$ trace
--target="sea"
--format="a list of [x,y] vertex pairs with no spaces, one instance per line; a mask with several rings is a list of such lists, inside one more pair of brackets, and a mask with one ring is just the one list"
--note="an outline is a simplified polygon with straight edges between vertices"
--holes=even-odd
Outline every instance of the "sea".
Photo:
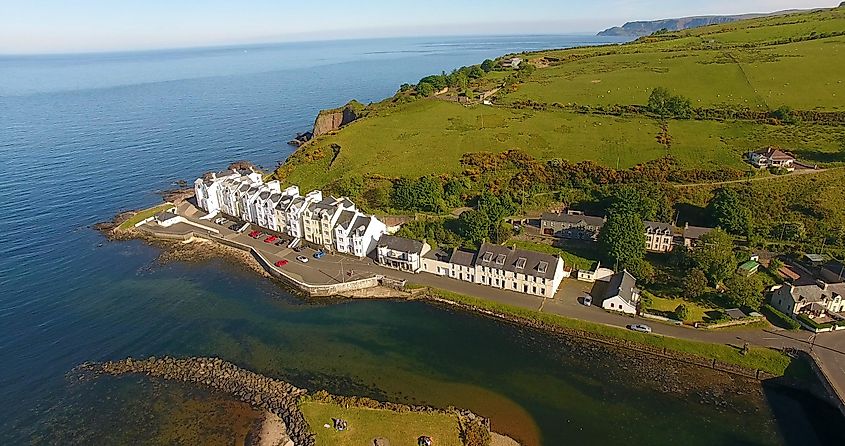
[[160,192],[242,159],[271,170],[294,151],[286,142],[311,126],[318,111],[356,99],[365,103],[391,96],[401,84],[511,52],[621,42],[592,36],[548,35],[382,39],[294,43],[116,53],[0,56],[0,444],[114,445],[125,444],[226,444],[246,413],[225,397],[180,385],[132,377],[79,381],[72,369],[83,362],[166,355],[220,357],[239,365],[311,389],[411,403],[466,407],[491,418],[493,427],[529,445],[598,444],[831,444],[830,416],[813,397],[767,388],[762,399],[747,395],[701,395],[674,392],[644,384],[636,362],[590,346],[503,323],[418,302],[306,300],[242,268],[220,260],[191,263],[159,261],[160,250],[137,241],[110,242],[91,227],[122,210],[147,207],[160,201]]

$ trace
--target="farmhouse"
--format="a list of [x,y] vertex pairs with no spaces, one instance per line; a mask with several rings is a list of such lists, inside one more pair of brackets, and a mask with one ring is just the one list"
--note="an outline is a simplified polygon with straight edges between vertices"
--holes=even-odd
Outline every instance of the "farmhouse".
[[790,171],[794,170],[795,157],[779,149],[770,146],[769,148],[751,153],[749,159],[752,165],[758,168],[777,168],[786,169]]

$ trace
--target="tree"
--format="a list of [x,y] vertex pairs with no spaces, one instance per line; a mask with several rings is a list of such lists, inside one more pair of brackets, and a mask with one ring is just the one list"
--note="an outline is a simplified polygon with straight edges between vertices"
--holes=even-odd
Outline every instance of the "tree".
[[639,215],[628,213],[621,214],[611,214],[599,235],[599,244],[606,254],[610,262],[617,264],[622,268],[633,266],[645,256],[645,228],[642,220]]
[[460,234],[464,239],[475,243],[479,243],[488,237],[491,224],[486,214],[477,210],[469,210],[462,213],[459,217],[459,224],[458,226]]
[[480,67],[484,72],[488,72],[492,71],[495,67],[495,63],[492,59],[487,59],[482,62],[482,63]]
[[477,79],[483,77],[485,73],[485,70],[484,70],[480,67],[476,65],[469,69],[468,74],[469,77],[473,79]]
[[728,233],[720,229],[716,229],[701,236],[697,245],[691,252],[692,259],[698,268],[702,270],[712,285],[716,285],[731,276],[735,269],[736,264],[733,252],[734,247],[732,238]]
[[661,116],[668,116],[669,112],[669,102],[672,96],[670,91],[663,87],[658,87],[653,89],[650,95],[647,106],[650,111]]
[[707,278],[702,270],[698,268],[694,268],[689,270],[684,278],[683,287],[684,298],[691,299],[696,299],[702,296],[706,290],[707,284]]
[[629,261],[624,263],[623,266],[640,282],[647,285],[653,283],[656,275],[656,272],[652,264],[643,258],[642,259]]
[[745,205],[736,190],[729,188],[721,188],[716,191],[713,198],[708,205],[709,212],[714,221],[715,225],[727,231],[732,234],[748,236],[750,232],[752,216],[750,209]]
[[655,221],[653,220],[667,221],[672,219],[672,208],[665,191],[657,187],[648,185],[642,185],[634,186],[626,185],[616,189],[612,192],[610,197],[611,201],[609,208],[609,213],[633,213],[637,214],[644,220]]
[[763,285],[759,279],[755,276],[747,277],[739,274],[735,274],[725,281],[725,286],[728,290],[726,296],[731,304],[736,307],[745,307],[757,310],[763,302]]
[[426,82],[422,82],[417,85],[416,90],[419,95],[423,97],[428,97],[434,94],[435,90],[434,86],[430,83]]
[[363,191],[364,185],[363,178],[359,175],[352,175],[344,177],[337,181],[334,187],[335,191],[340,195],[355,198],[360,196]]
[[684,321],[688,320],[690,316],[690,312],[688,308],[685,304],[681,304],[676,307],[676,308],[674,312],[677,319],[683,322]]
[[416,180],[407,178],[399,178],[393,185],[390,196],[392,206],[398,209],[417,210],[431,212],[439,212],[444,206],[442,185],[438,179],[430,177],[422,177]]

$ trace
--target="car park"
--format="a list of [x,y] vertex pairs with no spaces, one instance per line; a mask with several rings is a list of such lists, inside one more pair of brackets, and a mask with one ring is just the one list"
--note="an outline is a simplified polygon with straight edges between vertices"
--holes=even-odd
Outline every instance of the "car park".
[[652,329],[650,326],[643,324],[633,324],[626,327],[629,329],[633,331],[644,333],[652,333]]
[[287,265],[289,263],[288,260],[284,259],[277,261],[275,264],[276,267],[283,267]]
[[313,254],[313,257],[316,259],[320,259],[325,256],[325,252],[323,250],[319,250]]
[[299,262],[304,263],[308,263],[308,258],[304,256],[299,256],[296,258]]

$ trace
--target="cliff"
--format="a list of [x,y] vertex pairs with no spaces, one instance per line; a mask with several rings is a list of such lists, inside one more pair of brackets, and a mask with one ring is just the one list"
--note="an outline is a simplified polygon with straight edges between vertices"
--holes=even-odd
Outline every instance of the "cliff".
[[803,11],[797,10],[786,10],[777,12],[761,14],[723,15],[686,17],[682,18],[667,19],[648,21],[639,21],[629,22],[620,27],[613,27],[600,32],[597,36],[613,36],[636,37],[646,36],[658,31],[665,29],[669,31],[677,31],[711,25],[728,23],[748,19],[771,16],[781,15],[794,13]]
[[319,113],[315,121],[313,131],[313,137],[318,137],[324,134],[339,130],[342,127],[364,116],[364,106],[359,102],[352,100],[344,106],[338,109],[324,110]]

